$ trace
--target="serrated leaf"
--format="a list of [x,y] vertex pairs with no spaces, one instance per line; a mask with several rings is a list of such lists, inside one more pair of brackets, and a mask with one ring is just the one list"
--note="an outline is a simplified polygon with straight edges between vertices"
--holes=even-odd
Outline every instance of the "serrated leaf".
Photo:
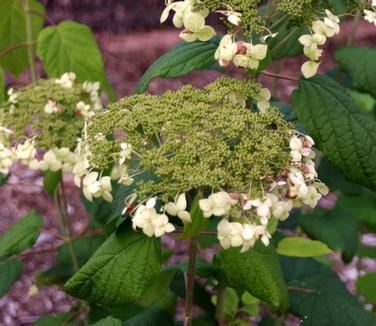
[[221,264],[226,273],[228,278],[239,285],[252,295],[268,304],[279,313],[286,311],[288,307],[288,294],[286,285],[284,281],[278,258],[273,248],[265,246],[258,241],[253,249],[252,248],[241,254],[239,248],[233,248],[221,251]]
[[348,212],[340,208],[336,208],[332,210],[325,210],[317,207],[311,214],[301,214],[298,219],[299,224],[306,233],[313,239],[319,240],[325,243],[333,250],[341,250],[345,260],[350,261],[356,252],[358,241],[358,233],[359,223],[357,219]]
[[290,306],[289,311],[300,317],[301,326],[375,326],[376,322],[357,300],[353,295],[348,292],[345,286],[334,272],[329,268],[309,258],[299,258],[281,257],[281,263],[286,280],[290,289],[289,293],[290,297]]
[[363,295],[366,301],[375,304],[376,302],[376,272],[371,272],[359,277],[357,281],[357,288],[359,293]]
[[326,244],[319,241],[296,237],[288,237],[281,240],[278,244],[277,249],[277,253],[281,255],[297,257],[311,257],[322,256],[333,252],[331,251]]
[[335,57],[337,62],[340,66],[351,78],[353,87],[359,90],[370,94],[376,98],[376,48],[365,48],[352,46],[348,46],[340,49],[336,51]]
[[317,76],[310,79],[300,79],[299,85],[299,89],[295,90],[293,94],[294,109],[300,121],[308,132],[315,140],[320,148],[326,155],[329,161],[346,177],[350,180],[365,186],[376,191],[376,122],[358,108],[356,106],[353,100],[345,89],[331,78],[324,76]]
[[39,236],[41,227],[43,222],[42,218],[35,211],[31,211],[31,212],[19,220],[12,226],[6,231],[4,235],[0,237],[0,256],[9,256],[16,255],[29,248],[34,245]]
[[209,219],[204,217],[203,213],[199,206],[199,202],[200,198],[198,194],[194,200],[191,208],[190,213],[192,221],[191,223],[187,222],[184,221],[184,230],[182,234],[178,239],[185,240],[199,235],[201,231],[205,230],[208,224]]
[[51,171],[48,171],[44,172],[43,185],[45,189],[51,197],[54,197],[56,189],[59,184],[61,180],[62,175],[62,171],[60,170],[55,172]]
[[156,303],[165,293],[167,288],[168,288],[174,277],[176,273],[175,271],[162,271],[157,277],[153,283],[146,291],[142,296],[137,302],[144,307],[149,307]]
[[3,257],[0,257],[0,298],[4,296],[9,290],[11,287],[17,280],[21,274],[22,268],[22,264],[20,261]]
[[[27,41],[25,19],[25,11],[21,1],[17,0],[0,0],[0,52],[17,45],[28,42]],[[13,74],[18,76],[29,64],[27,50],[25,47],[21,47],[10,52],[0,59],[0,65],[11,72]],[[43,25],[45,11],[43,6],[37,0],[29,0],[30,9],[31,9],[37,13],[31,14],[32,28],[32,34],[34,39],[36,39]]]
[[93,34],[91,30],[88,26],[71,21],[64,21],[56,26],[50,26],[44,29],[40,34],[38,38],[37,48],[37,52],[49,77],[53,78],[57,78],[66,72],[76,72],[77,78],[80,82],[89,81],[97,81],[101,82],[101,87],[104,88],[111,100],[115,100],[113,90],[105,75],[103,59]]
[[214,56],[216,50],[219,44],[219,38],[217,36],[211,40],[206,42],[196,42],[188,43],[184,42],[180,43],[174,48],[155,61],[144,74],[140,80],[136,88],[135,93],[138,94],[145,92],[153,78],[157,77],[166,78],[171,78],[181,76],[193,71],[207,69],[216,63]]
[[159,241],[155,238],[149,238],[140,233],[118,232],[111,235],[102,245],[82,268],[66,283],[65,288],[66,292],[76,297],[84,299],[88,301],[110,306],[125,304],[141,297],[146,290],[153,282],[158,275],[160,268],[160,261],[161,251]]
[[66,322],[75,317],[76,313],[75,311],[71,311],[71,312],[64,313],[60,313],[55,316],[44,316],[37,320],[33,325],[34,326],[76,326],[79,324],[72,322]]

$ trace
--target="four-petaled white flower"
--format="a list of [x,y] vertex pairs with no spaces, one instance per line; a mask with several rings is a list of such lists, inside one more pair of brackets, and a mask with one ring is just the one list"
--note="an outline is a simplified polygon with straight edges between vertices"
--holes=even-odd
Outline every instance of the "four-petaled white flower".
[[374,24],[376,27],[376,12],[374,11],[369,10],[365,9],[363,11],[365,15],[364,18],[364,19],[370,23]]
[[211,217],[212,215],[217,216],[227,216],[231,210],[231,206],[238,202],[231,198],[228,193],[224,192],[219,192],[211,194],[207,199],[201,199],[198,204],[203,212],[204,217]]
[[189,223],[192,221],[190,213],[187,210],[186,212],[187,204],[185,193],[181,193],[177,198],[175,203],[170,202],[166,204],[164,208],[169,215],[178,217],[182,220]]
[[41,169],[43,171],[47,171],[47,170],[55,172],[61,169],[62,168],[62,164],[57,158],[54,152],[50,150],[45,153],[43,157],[43,160],[39,162],[39,169]]
[[225,249],[227,249],[231,247],[237,247],[242,245],[243,241],[242,235],[243,231],[243,226],[241,223],[235,222],[230,222],[226,219],[222,219],[219,223],[217,227],[218,234],[218,238],[222,247]]

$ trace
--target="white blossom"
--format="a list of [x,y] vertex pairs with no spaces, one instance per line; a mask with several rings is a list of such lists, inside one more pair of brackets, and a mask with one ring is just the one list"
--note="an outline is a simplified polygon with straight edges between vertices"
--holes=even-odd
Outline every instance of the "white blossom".
[[166,204],[164,208],[169,215],[178,217],[182,220],[190,223],[192,221],[190,213],[187,210],[186,212],[187,204],[185,193],[181,193],[177,198],[175,203],[170,202]]
[[76,74],[72,72],[68,72],[68,73],[63,74],[60,79],[56,79],[55,82],[55,83],[60,85],[65,88],[72,88],[76,79]]
[[233,205],[237,202],[231,198],[228,193],[224,192],[219,192],[211,194],[207,199],[201,199],[198,204],[203,212],[204,217],[211,217],[212,215],[217,216],[225,216],[229,214],[232,205]]
[[242,232],[243,234],[243,225],[237,222],[230,222],[226,219],[222,219],[218,225],[217,228],[218,234],[218,238],[222,247],[225,249],[227,249],[231,247],[238,247],[242,245],[243,241]]

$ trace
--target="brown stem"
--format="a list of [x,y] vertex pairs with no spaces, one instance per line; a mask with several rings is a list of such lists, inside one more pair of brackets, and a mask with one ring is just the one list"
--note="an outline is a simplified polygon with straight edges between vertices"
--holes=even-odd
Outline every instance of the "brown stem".
[[262,71],[260,74],[270,77],[275,78],[288,80],[297,82],[299,79],[295,77],[291,76],[288,76],[275,73],[267,71]]
[[361,16],[361,14],[359,10],[357,10],[357,12],[352,23],[351,31],[350,32],[347,39],[347,44],[348,46],[352,44],[354,39],[356,35],[357,30],[360,22]]
[[33,9],[29,9],[29,11],[28,12],[34,15],[40,16],[41,17],[47,21],[50,25],[56,25],[56,22],[50,17],[46,14],[44,14]]
[[216,311],[215,315],[217,322],[217,323],[219,326],[223,326],[224,324],[224,318],[225,298],[225,288],[219,285],[218,287],[217,294]]
[[293,292],[300,292],[309,293],[313,293],[314,291],[313,289],[305,288],[292,287],[288,287],[288,291]]
[[0,52],[0,59],[5,56],[9,53],[17,49],[22,48],[28,48],[28,47],[36,44],[36,42],[35,40],[31,42],[32,43],[27,42],[16,44],[9,47]]
[[188,272],[185,274],[186,278],[186,291],[185,300],[184,319],[183,317],[184,322],[184,326],[191,326],[192,322],[192,315],[193,297],[193,293],[195,273],[195,268],[197,249],[197,237],[190,238],[189,249],[189,261]]

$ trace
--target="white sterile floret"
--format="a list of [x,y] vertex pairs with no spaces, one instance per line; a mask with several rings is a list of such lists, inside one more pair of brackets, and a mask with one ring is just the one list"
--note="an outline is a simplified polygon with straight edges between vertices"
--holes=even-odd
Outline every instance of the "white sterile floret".
[[0,144],[0,173],[7,174],[9,173],[9,169],[13,163],[14,157],[13,152],[7,148],[1,143]]
[[236,26],[239,26],[241,21],[241,17],[242,15],[241,13],[230,10],[219,10],[215,12],[222,14],[227,17],[227,20],[232,24]]
[[59,112],[61,111],[61,110],[60,106],[56,103],[56,101],[49,99],[46,104],[44,108],[44,112],[48,114]]
[[304,47],[303,51],[306,57],[313,61],[318,61],[318,60],[321,56],[323,52],[323,50],[316,47]]
[[83,182],[83,194],[89,201],[93,201],[93,197],[96,198],[103,197],[107,201],[111,203],[113,199],[111,193],[112,188],[111,181],[110,177],[106,176],[101,178],[97,180],[98,176],[98,172],[91,172],[84,177]]
[[363,11],[365,15],[364,18],[367,22],[374,24],[376,27],[376,12],[374,11],[369,11],[371,10],[364,9]]
[[98,95],[100,87],[100,83],[98,82],[87,82],[87,81],[83,83],[82,87],[84,91],[90,95],[90,98],[92,102],[94,102],[98,99]]
[[170,202],[166,204],[164,208],[169,215],[178,217],[182,220],[188,222],[192,222],[190,213],[187,210],[186,212],[187,204],[185,193],[183,193],[178,196],[175,202],[175,203]]
[[230,222],[226,219],[222,219],[219,223],[217,227],[218,234],[218,238],[222,247],[225,249],[227,249],[231,247],[238,247],[242,245],[243,241],[242,235],[243,231],[243,225],[237,222]]
[[163,236],[166,233],[174,232],[175,228],[169,221],[168,218],[165,214],[158,214],[154,207],[156,203],[155,198],[152,198],[147,201],[146,205],[140,205],[137,209],[132,219],[132,224],[134,229],[141,228],[146,235],[150,237],[154,236],[159,237]]
[[125,161],[131,159],[132,152],[132,148],[131,144],[125,143],[121,143],[120,146],[121,149],[120,154],[119,164],[121,165],[125,163]]
[[291,209],[292,211],[293,205],[293,201],[291,200],[287,200],[285,201],[277,201],[277,202],[273,204],[272,212],[272,216],[277,219],[281,221],[285,221],[289,216]]
[[29,164],[35,157],[36,156],[35,141],[33,140],[28,139],[22,144],[18,144],[16,148],[14,150],[13,148],[15,159],[20,161],[25,164]]
[[54,152],[50,150],[44,154],[43,158],[44,159],[39,162],[39,168],[43,171],[47,171],[47,170],[55,172],[61,169],[62,168],[62,164],[57,158]]
[[184,16],[183,21],[185,29],[180,33],[180,37],[187,42],[192,42],[197,40],[203,41],[207,41],[217,34],[211,26],[205,25],[205,18],[198,13],[190,12]]
[[316,75],[319,67],[320,66],[320,62],[312,61],[307,61],[302,65],[301,70],[304,77],[308,79]]
[[229,194],[225,192],[219,192],[211,194],[207,199],[201,199],[198,204],[203,212],[204,217],[210,218],[212,215],[217,216],[227,216],[231,210],[231,206],[235,204],[237,201],[231,198]]
[[72,171],[74,175],[74,181],[76,185],[76,186],[80,187],[81,183],[81,177],[87,174],[88,173],[88,169],[90,165],[88,160],[87,159],[83,159],[81,160],[75,164]]
[[[259,62],[265,58],[267,53],[268,46],[265,44],[260,44],[254,45],[250,43],[239,42],[240,51],[238,48],[238,54],[233,59],[234,65],[240,67],[252,69],[257,69],[259,66]],[[244,50],[247,51],[243,54]]]
[[63,74],[60,79],[55,80],[55,83],[60,85],[65,88],[72,88],[76,79],[76,74],[72,72],[68,72],[68,73]]
[[16,94],[13,88],[10,88],[7,93],[8,97],[8,102],[12,104],[16,104],[17,103],[17,99],[18,95],[17,92]]
[[234,41],[233,43],[233,38],[229,33],[222,38],[218,47],[215,53],[215,59],[219,61],[220,66],[224,66],[225,67],[229,65],[238,51],[238,47],[236,43]]
[[77,103],[76,108],[76,112],[82,116],[86,119],[92,117],[94,114],[95,113],[91,111],[91,106],[82,101],[81,101]]
[[244,228],[242,235],[243,239],[243,245],[241,251],[242,252],[244,252],[253,247],[256,241],[260,239],[266,247],[267,245],[268,247],[270,240],[271,236],[267,230],[265,226],[252,224],[246,224],[245,223]]
[[326,40],[326,36],[321,34],[312,34],[314,35],[304,34],[306,35],[302,35],[299,39],[299,42],[305,47],[311,48],[312,47],[316,47],[316,49],[318,45],[322,45],[325,44]]
[[307,187],[307,192],[305,196],[301,198],[304,204],[305,204],[313,208],[317,206],[318,202],[321,198],[322,196],[316,189],[314,185],[311,185]]
[[257,102],[257,107],[260,111],[261,112],[265,112],[270,106],[269,100],[271,99],[271,92],[266,88],[262,88],[260,91],[254,98]]

